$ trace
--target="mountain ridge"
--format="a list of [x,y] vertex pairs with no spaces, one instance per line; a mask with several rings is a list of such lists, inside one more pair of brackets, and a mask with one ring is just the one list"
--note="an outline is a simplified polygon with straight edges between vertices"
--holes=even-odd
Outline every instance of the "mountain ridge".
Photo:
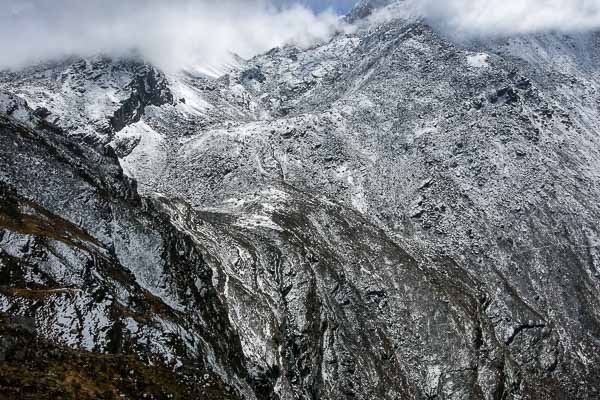
[[[100,268],[72,258],[81,248],[47,243],[47,229],[32,228],[24,217],[3,219],[0,246],[13,262],[1,264],[4,272],[17,262],[23,279],[4,279],[0,310],[32,317],[58,343],[105,352],[104,340],[81,341],[86,329],[103,338],[104,324],[71,322],[62,327],[51,316],[68,315],[82,305],[59,292],[40,304],[23,301],[21,290],[55,281],[82,291],[82,299],[93,298],[97,284],[113,294],[112,306],[128,310],[102,321],[142,360],[153,360],[157,349],[144,343],[158,344],[173,364],[200,363],[245,398],[540,398],[593,398],[599,393],[597,348],[600,336],[599,178],[600,140],[599,32],[578,35],[540,34],[456,44],[423,23],[396,19],[333,38],[308,50],[287,46],[255,57],[218,78],[188,74],[168,75],[142,63],[123,67],[118,60],[85,60],[54,69],[1,75],[0,86],[12,93],[1,95],[3,136],[1,182],[19,193],[16,202],[3,197],[2,210],[18,208],[23,215],[41,209],[60,218],[49,227],[68,225],[105,249],[112,269],[127,276],[125,292]],[[127,110],[117,129],[103,130],[119,110]],[[44,264],[53,278],[45,283],[35,281]],[[47,261],[56,252],[66,264],[59,269]],[[89,315],[107,315],[99,302]],[[171,336],[159,332],[167,325],[175,327]],[[144,78],[143,90],[136,84],[139,70]],[[87,270],[102,277],[89,281]]]

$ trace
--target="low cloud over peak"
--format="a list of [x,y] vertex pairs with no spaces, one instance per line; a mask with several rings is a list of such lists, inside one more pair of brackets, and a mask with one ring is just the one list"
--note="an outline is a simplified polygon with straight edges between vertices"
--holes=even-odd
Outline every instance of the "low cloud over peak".
[[485,36],[510,35],[551,31],[566,32],[576,32],[600,29],[600,0],[399,0],[394,7],[379,12],[379,18],[383,17],[387,14],[392,13],[396,16],[408,16],[422,18],[437,28],[455,36]]
[[[72,55],[87,56],[101,53],[116,56],[137,52],[151,62],[165,69],[187,68],[196,65],[218,65],[233,52],[246,58],[287,43],[308,46],[331,37],[335,32],[349,28],[333,10],[348,10],[350,0],[87,0],[0,0],[0,68],[16,68],[28,64]],[[376,12],[371,18],[372,22],[382,18],[412,17],[423,18],[432,25],[452,35],[473,36],[506,35],[545,31],[575,31],[600,29],[600,0],[398,0],[395,6]],[[379,4],[389,1],[373,0]],[[325,5],[332,8],[323,12]]]
[[164,68],[181,68],[195,63],[217,64],[231,52],[247,57],[290,42],[304,47],[331,36],[339,26],[339,17],[331,11],[316,13],[303,5],[276,6],[273,2],[265,0],[207,0],[203,1],[181,0],[2,0],[8,4],[0,9],[0,68],[12,68],[35,62],[72,55],[87,56],[100,53],[114,55],[126,54],[134,50],[152,62]]

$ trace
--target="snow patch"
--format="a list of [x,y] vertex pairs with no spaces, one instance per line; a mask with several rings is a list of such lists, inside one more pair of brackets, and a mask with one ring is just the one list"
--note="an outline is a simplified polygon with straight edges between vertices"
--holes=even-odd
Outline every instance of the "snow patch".
[[227,74],[239,69],[243,66],[244,60],[234,53],[229,53],[228,55],[223,57],[219,62],[205,63],[196,65],[186,69],[191,72],[205,76],[210,78],[217,79]]
[[120,159],[120,163],[126,175],[137,180],[142,188],[149,186],[157,179],[166,164],[166,149],[164,136],[154,130],[142,120],[134,124],[128,126],[116,134],[113,144],[114,145],[120,141],[135,139],[140,141],[130,154]]
[[478,53],[474,54],[471,54],[467,55],[467,62],[470,67],[475,68],[484,68],[489,67],[489,55],[484,53]]
[[203,115],[205,112],[213,107],[212,105],[202,98],[200,91],[177,78],[172,78],[170,88],[176,100],[184,99],[184,102],[178,102],[177,108],[187,114],[196,115]]
[[236,225],[247,228],[264,228],[279,231],[284,231],[281,227],[273,222],[268,216],[262,215],[245,215],[240,218],[236,221]]

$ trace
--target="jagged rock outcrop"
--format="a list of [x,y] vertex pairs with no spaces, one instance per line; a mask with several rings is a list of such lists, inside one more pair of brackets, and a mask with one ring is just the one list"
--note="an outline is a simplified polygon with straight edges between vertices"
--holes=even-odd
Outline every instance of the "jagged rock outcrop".
[[359,0],[346,17],[346,20],[350,22],[355,22],[368,17],[372,15],[372,13],[379,9],[383,8],[395,2],[397,0]]
[[3,88],[35,104],[41,117],[63,129],[70,134],[86,141],[91,145],[108,142],[118,132],[128,125],[139,121],[147,106],[161,106],[174,103],[174,97],[168,86],[164,74],[146,63],[134,59],[115,62],[104,55],[89,59],[69,59],[62,62],[52,62],[30,67],[19,73],[8,72],[1,75],[0,81]]
[[[56,105],[72,97],[57,80],[89,82],[73,65],[94,65],[90,60],[76,60],[1,75],[0,85],[12,93],[0,97],[1,125],[0,311],[32,318],[47,341],[100,352],[134,354],[141,360],[179,368],[183,365],[204,371],[243,398],[357,399],[432,398],[457,399],[594,399],[600,394],[600,209],[596,203],[600,193],[600,73],[600,34],[544,34],[456,43],[422,22],[390,18],[375,25],[358,24],[356,30],[306,50],[289,46],[255,57],[217,78],[189,73],[165,75],[136,61],[108,60],[97,79],[124,96],[122,102],[98,111],[97,121],[107,121],[126,110],[110,132],[82,116],[101,90],[80,92],[75,109]],[[145,71],[139,79],[116,79],[123,70]],[[365,2],[350,15],[366,16],[375,2]],[[97,140],[81,140],[83,130]],[[60,121],[81,121],[81,127]]]

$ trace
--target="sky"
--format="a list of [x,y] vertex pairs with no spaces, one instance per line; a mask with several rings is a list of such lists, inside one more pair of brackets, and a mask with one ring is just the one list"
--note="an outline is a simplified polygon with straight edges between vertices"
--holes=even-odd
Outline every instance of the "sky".
[[[128,55],[133,49],[150,62],[164,69],[180,69],[199,64],[216,65],[227,59],[232,52],[247,58],[289,43],[304,47],[326,40],[338,32],[349,32],[349,28],[340,16],[349,11],[356,0],[0,0],[0,68],[18,68],[30,64],[72,55],[89,56],[101,53],[113,56]],[[372,22],[389,18],[421,18],[440,31],[456,36],[479,36],[510,35],[534,32],[555,31],[567,32],[600,29],[600,0],[403,0],[394,7],[379,12],[372,18]]]

